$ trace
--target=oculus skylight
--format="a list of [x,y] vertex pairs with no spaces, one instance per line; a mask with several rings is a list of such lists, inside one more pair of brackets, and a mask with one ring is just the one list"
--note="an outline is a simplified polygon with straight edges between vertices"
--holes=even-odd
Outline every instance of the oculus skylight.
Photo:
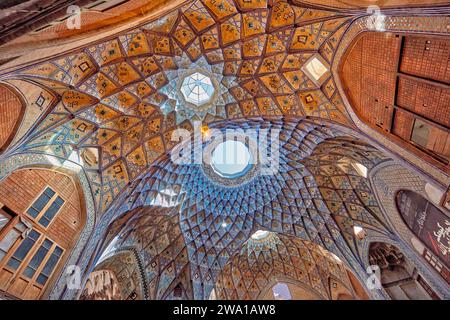
[[186,101],[195,105],[200,106],[210,101],[214,94],[214,87],[210,78],[207,76],[199,72],[195,72],[184,79],[181,87],[181,91]]
[[244,143],[240,141],[228,140],[217,145],[211,155],[211,165],[214,171],[221,176],[227,178],[236,178],[241,176],[248,172],[251,167],[252,159],[249,149]]

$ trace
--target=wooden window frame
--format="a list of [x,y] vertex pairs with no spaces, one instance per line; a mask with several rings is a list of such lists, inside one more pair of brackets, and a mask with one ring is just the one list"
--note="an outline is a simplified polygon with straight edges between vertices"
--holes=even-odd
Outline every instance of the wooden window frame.
[[[67,202],[61,195],[61,194],[48,185],[46,185],[40,193],[36,196],[28,207],[24,210],[24,214],[37,225],[45,230],[47,230],[52,225],[55,220],[56,216],[60,213]],[[47,203],[38,214],[34,219],[28,212],[29,209],[32,208],[35,203],[39,198],[42,194],[43,195],[47,188],[50,188],[54,193],[54,194]],[[47,226],[43,226],[39,221],[50,207],[56,200],[59,196],[63,201],[63,203],[59,209],[55,214]]]
[[[13,244],[7,253],[0,262],[0,272],[4,269],[13,274],[10,280],[2,287],[0,289],[9,292],[8,290],[15,281],[20,277],[30,280],[23,292],[26,293],[32,285],[39,288],[41,297],[50,282],[51,284],[51,279],[58,268],[65,255],[66,249],[59,244],[40,230],[38,227],[44,228],[39,223],[39,227],[34,223],[32,223],[26,218],[16,216],[13,224],[11,219],[10,221],[8,231],[18,222],[18,219],[22,219],[24,223],[31,226],[31,229],[35,229],[40,235],[19,265],[19,267],[15,270],[8,266],[7,263],[17,249],[25,239],[25,237],[20,237],[21,239]],[[36,270],[33,276],[30,278],[23,274],[26,268],[37,251],[46,239],[50,240],[52,244],[50,248]],[[47,262],[50,258],[57,245],[62,251],[58,261],[49,275],[45,284],[43,285],[37,283],[37,278],[41,273]],[[5,234],[2,229],[0,236],[0,242],[6,233]]]
[[[24,220],[21,216],[15,213],[14,212],[15,216],[12,216],[8,223],[0,230],[0,241],[2,241],[5,236],[18,224],[19,220]],[[16,243],[13,244],[7,253],[4,257],[0,262],[0,266],[2,265],[2,261],[9,257],[11,251],[17,247],[17,243],[18,243],[22,242],[16,240]],[[29,228],[30,224],[30,223],[26,222],[24,222]],[[6,206],[1,206],[0,209],[2,209]],[[12,214],[6,213],[10,216]]]
[[[13,222],[14,221],[12,220],[17,221],[18,215],[11,210],[5,206],[1,204],[0,205],[0,210],[1,210],[7,214],[10,218],[8,222],[0,229],[0,240],[3,239],[5,231],[8,230],[8,231],[11,229],[10,226]],[[7,212],[9,211],[13,212],[11,213]],[[7,208],[7,210],[3,209],[6,208]]]

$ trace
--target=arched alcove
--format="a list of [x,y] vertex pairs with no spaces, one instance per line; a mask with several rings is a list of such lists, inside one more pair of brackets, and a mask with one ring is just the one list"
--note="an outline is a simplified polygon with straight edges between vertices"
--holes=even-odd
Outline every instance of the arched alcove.
[[218,275],[214,290],[218,299],[235,300],[269,299],[292,300],[328,300],[344,298],[358,299],[348,275],[348,269],[340,259],[320,246],[312,242],[272,232],[268,232],[264,237],[250,237],[244,244],[229,260]]
[[147,296],[147,286],[140,267],[141,265],[135,252],[132,249],[128,250],[120,250],[112,254],[98,265],[94,269],[90,274],[80,297],[80,300],[144,300]]
[[[143,287],[143,294],[138,294],[136,299],[164,300],[192,299],[192,287],[189,260],[184,238],[179,225],[179,217],[176,208],[142,206],[125,213],[113,221],[110,225],[93,271],[89,276],[87,282],[92,282],[96,271],[106,269],[105,265],[114,265],[115,274],[123,273],[135,287],[138,278]],[[134,269],[135,275],[124,271],[133,267],[128,260],[117,254],[123,251],[133,252]],[[122,295],[121,299],[129,299],[129,295]],[[87,294],[82,299],[94,298]],[[84,289],[87,290],[88,283]]]
[[450,142],[449,133],[450,119],[447,114],[450,78],[447,69],[447,62],[450,51],[450,40],[446,37],[441,37],[429,34],[401,34],[386,32],[366,32],[356,38],[348,48],[340,64],[339,75],[342,81],[343,88],[354,111],[363,122],[382,134],[401,147],[417,155],[422,159],[448,173],[450,169]]
[[408,259],[397,247],[386,243],[375,242],[370,244],[369,253],[369,261],[371,266],[378,266],[379,273],[375,272],[379,278],[376,284],[381,286],[393,300],[428,300],[435,299],[438,297],[419,273],[413,262]]
[[408,190],[402,190],[397,193],[396,198],[397,208],[403,220],[410,230],[416,237],[411,240],[412,245],[421,256],[450,284],[450,274],[449,270],[450,264],[450,237],[449,233],[450,223],[448,216],[431,202],[418,193]]
[[121,300],[121,289],[119,286],[119,282],[114,272],[110,270],[99,270],[93,272],[90,274],[82,294],[81,295],[80,300]]
[[24,112],[24,107],[22,102],[19,96],[15,93],[8,87],[0,83],[0,155],[8,147],[10,143],[13,139],[19,125]]
[[86,220],[86,215],[83,195],[79,183],[74,177],[54,170],[38,168],[16,170],[0,183],[0,289],[20,299],[39,299],[47,296],[77,242]]

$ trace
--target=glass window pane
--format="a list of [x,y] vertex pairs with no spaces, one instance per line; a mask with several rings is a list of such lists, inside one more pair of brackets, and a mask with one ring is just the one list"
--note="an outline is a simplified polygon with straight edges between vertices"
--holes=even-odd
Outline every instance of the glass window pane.
[[0,210],[0,230],[2,230],[8,223],[11,218],[7,215],[3,213]]
[[53,242],[47,239],[42,243],[42,244],[39,249],[38,249],[25,270],[24,275],[28,276],[30,279],[34,274],[35,272],[39,267],[46,256]]
[[51,188],[47,187],[45,191],[43,192],[46,194],[51,198],[55,193]]
[[23,273],[26,277],[31,278],[32,278],[35,272],[35,270],[29,267],[27,267],[24,271],[24,273]]
[[38,216],[39,214],[48,203],[55,193],[51,188],[46,188],[42,194],[39,197],[27,211],[27,212],[30,216],[34,218]]
[[64,201],[62,198],[58,197],[55,200],[46,211],[39,221],[39,222],[42,226],[47,227],[60,209]]
[[39,212],[32,207],[30,207],[27,211],[27,212],[30,216],[34,218],[38,216]]
[[20,265],[20,261],[17,260],[13,258],[10,258],[10,259],[7,264],[8,266],[14,270],[18,269],[18,268]]
[[62,198],[58,196],[55,201],[60,207],[64,204],[64,200]]
[[48,260],[37,279],[37,282],[42,285],[44,285],[56,266],[59,261],[62,252],[61,248],[57,246]]
[[47,194],[43,194],[33,203],[32,207],[33,207],[39,212],[42,210],[49,201],[50,199],[51,198],[46,195]]
[[54,201],[46,211],[43,216],[44,217],[48,220],[51,221],[56,214],[60,208],[60,205],[59,205],[55,202]]
[[19,238],[20,234],[17,230],[13,229],[12,228],[0,242],[0,249],[6,252],[10,251],[9,250],[16,241]]
[[32,239],[28,238],[26,238],[17,249],[13,256],[18,259],[23,260],[32,247],[34,243],[34,242]]
[[46,247],[41,246],[30,261],[29,265],[35,269],[39,267],[40,264],[45,257],[48,252],[48,249],[44,248]]
[[34,218],[38,215],[38,211],[36,210],[32,207],[30,207],[27,211],[27,212],[30,216]]
[[43,217],[39,220],[39,224],[40,224],[44,227],[48,227],[49,223],[50,225],[50,220],[49,220],[44,217]]
[[41,273],[47,276],[49,276],[53,270],[57,263],[60,257],[56,255],[53,253],[45,265]]
[[59,256],[61,256],[61,255],[63,252],[63,250],[59,247],[57,246],[54,251],[55,254]]
[[41,285],[45,285],[46,282],[48,278],[45,275],[41,274],[40,274],[37,279],[36,282]]
[[19,267],[20,263],[26,256],[33,246],[40,234],[34,230],[31,230],[28,235],[22,242],[16,250],[13,255],[8,262],[7,265],[15,270]]
[[33,229],[29,231],[28,237],[29,237],[35,240],[37,240],[39,237],[40,235],[41,234]]

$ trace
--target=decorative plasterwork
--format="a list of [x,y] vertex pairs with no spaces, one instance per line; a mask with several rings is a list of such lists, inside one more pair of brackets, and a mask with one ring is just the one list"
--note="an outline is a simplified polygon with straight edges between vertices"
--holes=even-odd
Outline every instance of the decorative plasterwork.
[[212,182],[204,173],[200,164],[173,164],[169,158],[159,161],[156,168],[130,186],[132,191],[126,198],[117,214],[142,206],[171,206],[179,208],[180,223],[189,255],[194,297],[200,299],[207,297],[213,288],[216,277],[232,253],[238,250],[254,231],[261,229],[294,236],[317,243],[341,258],[357,270],[356,274],[364,273],[358,266],[362,264],[360,243],[354,240],[352,225],[356,224],[366,226],[375,232],[389,233],[365,178],[361,177],[351,166],[343,171],[337,165],[336,157],[350,157],[370,168],[384,158],[378,151],[352,138],[338,138],[343,134],[337,130],[308,121],[266,121],[257,119],[241,121],[216,123],[211,125],[211,129],[225,130],[230,128],[251,129],[265,128],[280,129],[280,169],[272,176],[256,175],[250,182],[234,187],[228,188]]
[[[327,119],[345,124],[349,122],[331,76],[327,75],[319,85],[310,80],[301,69],[312,56],[320,56],[329,64],[339,41],[353,17],[345,13],[307,8],[286,2],[278,2],[269,7],[267,0],[256,3],[202,1],[196,0],[169,12],[156,21],[147,23],[116,35],[40,61],[34,65],[28,65],[1,75],[2,80],[16,83],[15,87],[20,93],[36,95],[28,103],[42,105],[43,100],[52,102],[36,119],[25,116],[25,122],[33,125],[24,129],[27,135],[19,143],[17,152],[47,154],[58,157],[63,162],[71,157],[81,158],[93,191],[96,207],[103,213],[127,186],[148,168],[154,161],[173,147],[172,132],[179,127],[192,130],[192,120],[214,121],[259,116],[280,116],[297,117],[305,115]],[[184,76],[194,68],[208,73],[215,87],[214,102],[191,109],[178,90]],[[47,93],[56,99],[42,99],[42,93]],[[82,160],[89,148],[89,161]]]
[[[215,285],[218,275],[232,255],[239,250],[255,229],[261,228],[318,244],[337,255],[354,268],[360,279],[364,279],[362,244],[352,236],[352,225],[363,224],[381,237],[390,235],[367,180],[351,169],[343,170],[335,165],[338,157],[351,156],[370,168],[386,158],[379,151],[363,143],[351,144],[359,139],[346,128],[337,129],[331,122],[352,125],[335,84],[337,65],[345,49],[357,33],[365,28],[364,19],[360,19],[347,31],[353,17],[344,12],[313,9],[282,1],[268,5],[268,1],[190,1],[182,8],[169,12],[160,20],[142,25],[77,49],[1,75],[2,80],[16,83],[16,90],[34,97],[29,101],[43,107],[38,117],[25,119],[30,125],[14,150],[28,155],[11,155],[13,165],[6,164],[8,173],[25,163],[49,163],[49,157],[61,165],[82,161],[83,187],[89,197],[89,231],[84,232],[69,262],[78,265],[86,276],[91,257],[98,255],[108,225],[123,212],[145,206],[163,206],[176,209],[175,223],[168,223],[185,239],[178,245],[187,247],[182,266],[189,262],[189,271],[182,271],[185,282],[192,283],[193,298],[206,298]],[[281,130],[280,170],[272,176],[255,175],[251,181],[226,189],[206,177],[200,165],[185,166],[173,164],[167,156],[173,147],[172,132],[179,127],[193,131],[191,120],[203,119],[215,128],[276,128]],[[217,84],[217,103],[199,111],[179,104],[180,75],[186,75],[191,66],[206,71]],[[420,27],[422,31],[445,32],[444,18],[428,17],[402,18],[389,16],[387,25],[398,31],[411,31]],[[315,84],[301,69],[315,55],[333,67],[333,73]],[[167,297],[172,287],[165,279],[173,279],[173,268],[168,278],[160,278],[156,271],[152,279],[164,286],[155,285],[154,297]],[[51,297],[73,298],[74,292],[64,291],[65,279],[62,275]],[[370,131],[366,131],[400,154],[401,150]],[[97,222],[91,236],[96,208]],[[319,121],[303,121],[303,115]],[[48,92],[48,99],[40,97],[43,92]],[[163,266],[167,271],[172,260]],[[361,125],[352,113],[352,119]]]
[[241,250],[241,254],[245,253],[245,250],[249,256],[253,254],[257,257],[267,251],[271,250],[276,251],[277,249],[277,245],[282,243],[281,241],[276,233],[270,231],[267,235],[260,239],[256,239],[252,237],[248,238],[246,245],[243,246]]

